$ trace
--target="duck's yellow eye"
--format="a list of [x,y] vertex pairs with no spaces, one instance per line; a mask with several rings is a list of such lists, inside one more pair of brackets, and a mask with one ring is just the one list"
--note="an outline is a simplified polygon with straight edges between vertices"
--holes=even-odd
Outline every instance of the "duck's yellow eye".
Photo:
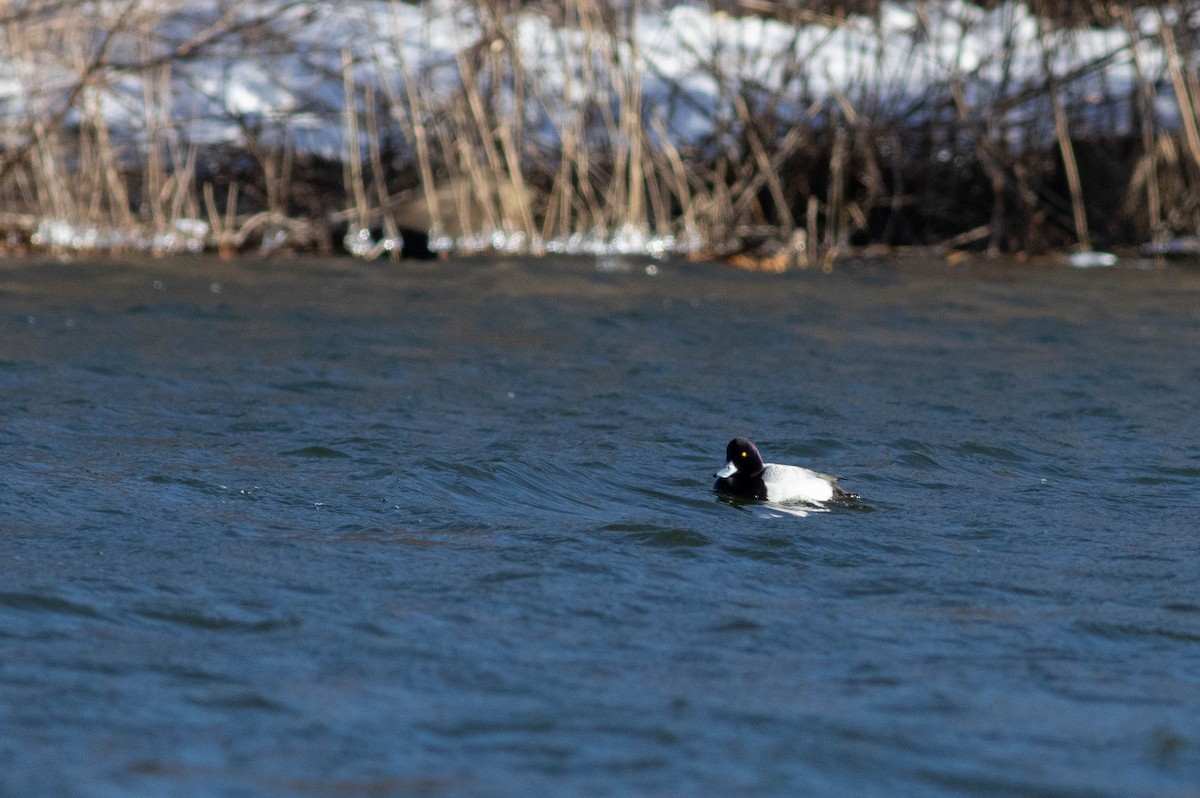
[[740,453],[743,458],[747,456],[747,452],[745,451],[743,451]]

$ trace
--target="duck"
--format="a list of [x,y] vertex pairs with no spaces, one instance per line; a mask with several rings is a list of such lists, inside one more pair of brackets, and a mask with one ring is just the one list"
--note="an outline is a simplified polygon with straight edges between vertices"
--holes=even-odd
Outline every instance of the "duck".
[[739,437],[730,441],[726,448],[726,465],[714,474],[716,478],[713,491],[740,498],[767,501],[778,503],[801,502],[817,504],[837,499],[850,499],[856,496],[838,486],[836,477],[798,466],[765,463],[757,446],[747,438]]

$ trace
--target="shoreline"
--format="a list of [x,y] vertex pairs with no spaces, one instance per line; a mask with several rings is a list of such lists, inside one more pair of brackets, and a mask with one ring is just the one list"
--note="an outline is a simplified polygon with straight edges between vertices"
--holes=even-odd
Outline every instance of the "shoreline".
[[662,269],[715,268],[767,277],[801,274],[825,274],[879,266],[900,272],[934,270],[945,273],[998,270],[1014,274],[1036,274],[1054,271],[1154,271],[1163,269],[1200,270],[1200,253],[1149,254],[1125,248],[1113,253],[1048,252],[1035,255],[947,250],[941,247],[887,247],[872,245],[852,248],[839,254],[832,266],[786,264],[782,269],[777,261],[757,262],[744,258],[706,257],[703,253],[686,256],[677,255],[556,253],[541,254],[488,252],[371,262],[347,252],[321,252],[283,249],[268,253],[246,252],[224,257],[214,250],[157,254],[141,251],[58,251],[25,248],[15,252],[0,246],[0,274],[43,265],[82,266],[110,264],[168,272],[182,265],[185,273],[190,267],[217,264],[230,273],[285,271],[291,265],[314,271],[365,271],[381,273],[449,269],[472,264],[495,264],[513,260],[548,263],[593,264],[595,272],[657,274]]

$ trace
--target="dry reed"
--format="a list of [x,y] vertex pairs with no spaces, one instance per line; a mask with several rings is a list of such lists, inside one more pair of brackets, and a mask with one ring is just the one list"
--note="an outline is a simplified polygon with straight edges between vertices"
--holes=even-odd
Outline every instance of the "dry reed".
[[[401,26],[398,5],[391,34],[361,60],[342,45],[327,60],[340,66],[344,101],[337,109],[294,108],[293,113],[341,115],[345,146],[337,164],[342,192],[331,191],[329,172],[296,144],[290,114],[249,116],[230,108],[224,121],[239,130],[237,141],[215,144],[187,139],[191,110],[177,106],[173,89],[196,60],[274,40],[279,52],[291,52],[312,5],[296,2],[229,3],[177,42],[167,34],[176,9],[126,0],[113,4],[44,2],[0,7],[0,35],[19,94],[0,104],[0,221],[9,237],[61,248],[96,246],[170,251],[182,245],[214,247],[225,257],[249,246],[314,246],[337,224],[369,244],[358,254],[398,254],[402,232],[427,234],[433,251],[693,253],[763,265],[831,265],[853,247],[927,245],[1000,253],[1158,242],[1200,230],[1200,94],[1195,33],[1180,3],[1037,3],[1040,77],[1016,69],[1024,13],[1016,3],[988,4],[987,15],[966,5],[917,3],[907,77],[926,80],[919,92],[895,93],[907,75],[886,75],[884,29],[869,2],[827,14],[767,0],[724,5],[792,31],[771,41],[733,40],[687,53],[718,94],[696,94],[685,80],[657,73],[640,28],[667,7],[652,0],[573,0],[540,6],[506,0],[463,0],[452,8],[469,22],[449,58],[437,58],[428,36],[435,19],[427,3],[422,29]],[[921,37],[955,8],[962,34],[941,69],[924,70],[916,55]],[[859,43],[840,52],[846,82],[832,92],[815,84],[806,61],[838,41]],[[141,82],[140,129],[116,130],[111,121],[112,85]],[[1108,50],[1069,59],[1085,25],[1106,25],[1122,34]],[[968,36],[992,44],[975,69],[961,69]],[[1178,124],[1156,112],[1159,84],[1171,88]],[[708,132],[682,137],[674,124],[689,117]],[[1128,66],[1129,85],[1104,79],[1115,63]],[[367,13],[360,2],[341,0],[342,14]],[[1104,115],[1130,119],[1115,128]],[[50,222],[74,232],[59,237]]]

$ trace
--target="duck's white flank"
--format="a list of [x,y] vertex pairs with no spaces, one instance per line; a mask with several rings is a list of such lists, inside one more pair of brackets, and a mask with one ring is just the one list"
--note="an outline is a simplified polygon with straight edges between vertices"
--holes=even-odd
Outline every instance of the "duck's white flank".
[[767,490],[768,500],[774,502],[804,501],[811,502],[823,502],[832,499],[835,494],[835,478],[829,475],[819,473],[802,467],[767,463],[764,467],[762,478]]

